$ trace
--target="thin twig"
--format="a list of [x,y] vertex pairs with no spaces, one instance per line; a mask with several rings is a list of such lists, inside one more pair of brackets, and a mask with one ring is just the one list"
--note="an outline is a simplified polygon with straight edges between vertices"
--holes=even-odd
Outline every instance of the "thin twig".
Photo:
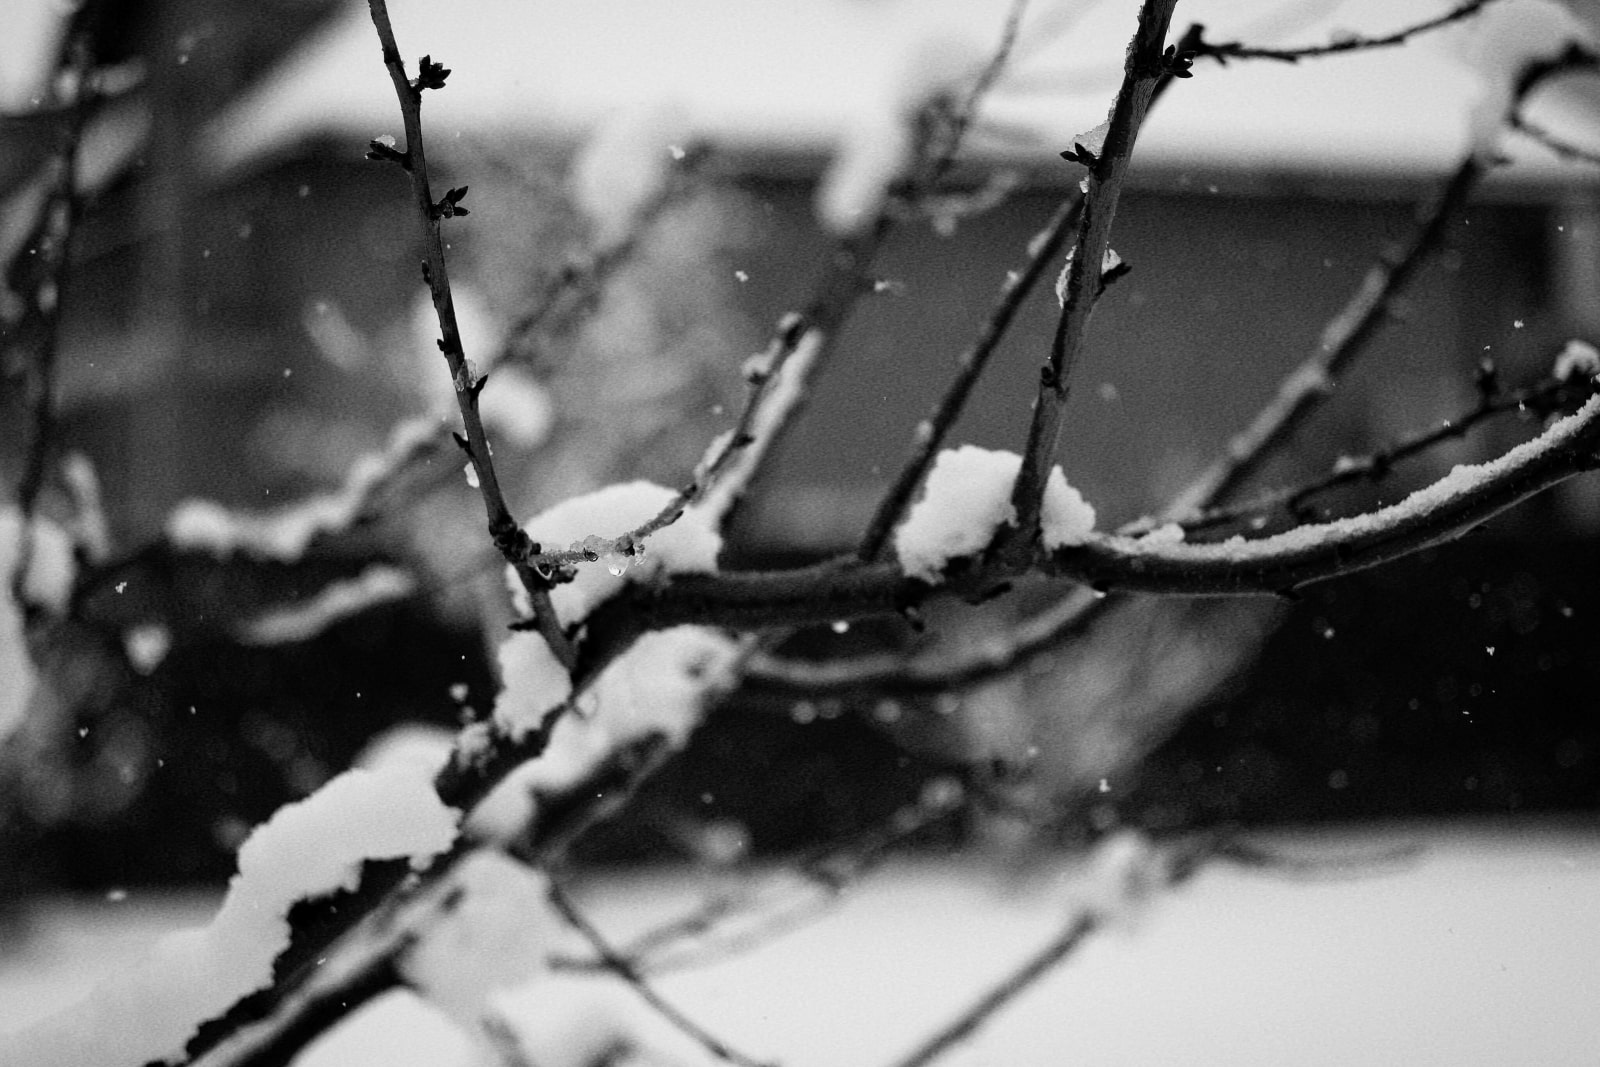
[[[794,900],[794,886],[766,884],[717,895],[641,934],[617,951],[642,973],[656,975],[721,961],[747,953],[819,916],[851,886],[884,861],[894,848],[936,823],[954,816],[962,809],[959,803],[925,802],[899,811],[889,824],[870,829],[843,843],[835,842],[787,865],[810,892],[802,899]],[[604,964],[590,959],[556,960],[559,969],[578,971],[594,970]]]
[[[1304,420],[1331,396],[1339,374],[1364,351],[1390,317],[1391,304],[1442,243],[1449,219],[1461,208],[1492,162],[1470,152],[1458,165],[1431,205],[1420,214],[1415,232],[1402,249],[1389,251],[1372,267],[1343,309],[1327,324],[1314,350],[1281,384],[1275,397],[1262,409],[1248,427],[1229,442],[1225,454],[1189,485],[1164,512],[1163,520],[1180,522],[1223,502],[1281,446]],[[1504,121],[1511,122],[1527,97],[1545,79],[1564,70],[1594,68],[1597,57],[1575,47],[1558,57],[1533,63],[1518,80]]]
[[996,1014],[1065,960],[1101,926],[1104,921],[1097,911],[1083,910],[1074,915],[1051,940],[1027,958],[1014,970],[980,996],[961,1014],[895,1063],[893,1067],[924,1067],[969,1038]]
[[[1480,423],[1504,414],[1545,416],[1572,407],[1592,392],[1586,384],[1567,380],[1550,378],[1506,394],[1484,394],[1472,408],[1441,422],[1436,428],[1411,434],[1394,444],[1361,456],[1341,457],[1327,473],[1301,485],[1268,491],[1238,505],[1208,509],[1192,521],[1181,525],[1190,532],[1239,523],[1264,521],[1268,515],[1281,509],[1295,517],[1301,517],[1313,499],[1335,489],[1361,482],[1379,482],[1390,474],[1396,465],[1452,440],[1461,440]],[[1139,530],[1151,524],[1143,519],[1132,527]]]
[[1065,198],[1042,230],[1028,244],[1028,257],[1021,269],[1008,272],[998,298],[972,344],[956,360],[956,372],[927,419],[917,427],[911,453],[876,510],[856,554],[867,562],[880,558],[898,521],[904,514],[945,438],[962,412],[978,380],[1027,297],[1065,243],[1068,232],[1076,227],[1083,200],[1080,193]]
[[1564,138],[1543,126],[1530,121],[1519,114],[1514,114],[1510,121],[1511,128],[1535,141],[1562,159],[1572,162],[1600,166],[1600,150],[1580,146]]
[[[957,358],[955,374],[927,419],[916,428],[910,455],[873,516],[857,552],[859,558],[869,561],[880,557],[898,520],[903,516],[945,439],[963,410],[977,382],[1022,305],[1065,242],[1067,234],[1078,226],[1083,204],[1084,188],[1077,186],[1061,204],[1042,230],[1029,241],[1025,263],[1018,269],[1008,272],[996,301],[972,345]],[[1169,76],[1159,79],[1146,110],[1155,106],[1175,79]],[[1193,25],[1176,47],[1181,55],[1191,40],[1198,39],[1199,27]]]
[[1309,356],[1282,382],[1274,399],[1256,415],[1247,428],[1232,438],[1223,454],[1167,507],[1162,520],[1182,521],[1223,500],[1263,465],[1295,428],[1332,395],[1335,380],[1368,345],[1389,320],[1392,303],[1443,241],[1448,221],[1456,214],[1486,170],[1485,162],[1471,154],[1458,165],[1435,200],[1419,215],[1417,229],[1403,248],[1391,250],[1372,266],[1344,308],[1327,324]]
[[1015,555],[1028,553],[1037,536],[1048,473],[1054,461],[1075,363],[1083,349],[1092,312],[1114,269],[1108,260],[1110,233],[1137,136],[1158,82],[1168,73],[1186,73],[1175,54],[1162,54],[1175,0],[1143,0],[1138,27],[1128,50],[1124,79],[1112,107],[1100,145],[1075,144],[1071,155],[1089,168],[1077,233],[1061,288],[1062,306],[1047,362],[1042,368],[1022,463],[1011,497],[1017,523],[1005,537]]
[[473,467],[486,512],[491,540],[513,568],[527,593],[536,627],[560,661],[570,666],[576,656],[549,602],[550,580],[526,561],[538,551],[509,511],[496,474],[489,443],[479,412],[479,395],[488,378],[477,376],[462,347],[440,228],[442,219],[467,213],[461,205],[467,187],[449,190],[443,199],[434,201],[429,183],[421,123],[421,100],[423,91],[442,88],[449,71],[425,55],[416,81],[408,80],[384,0],[368,0],[371,17],[382,46],[383,59],[399,103],[407,140],[403,152],[374,141],[372,156],[399,164],[408,174],[424,236],[425,255],[423,270],[441,331],[439,344],[453,381],[464,432],[458,440]]
[[628,959],[616,952],[605,937],[586,917],[559,885],[552,883],[549,892],[549,899],[570,925],[583,936],[609,970],[627,984],[663,1018],[720,1060],[742,1067],[771,1067],[767,1063],[739,1052],[701,1026],[664,998]]
[[498,364],[516,358],[530,337],[551,319],[559,317],[575,303],[582,305],[604,287],[610,277],[630,260],[655,222],[694,185],[694,181],[711,152],[707,144],[692,144],[682,149],[682,154],[676,157],[668,177],[633,213],[624,232],[583,258],[570,260],[548,278],[531,307],[514,320],[506,333]]
[[1267,59],[1293,63],[1305,58],[1314,58],[1403,45],[1415,36],[1447,26],[1472,16],[1495,0],[1466,0],[1444,14],[1409,26],[1389,34],[1374,36],[1352,34],[1339,36],[1327,44],[1287,49],[1252,47],[1239,42],[1215,43],[1203,42],[1195,50],[1197,57],[1206,56],[1222,62],[1232,59]]

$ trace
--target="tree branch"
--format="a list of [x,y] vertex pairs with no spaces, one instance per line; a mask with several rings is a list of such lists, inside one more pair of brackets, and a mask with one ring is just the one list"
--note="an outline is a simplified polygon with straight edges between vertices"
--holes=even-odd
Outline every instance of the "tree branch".
[[619,977],[663,1018],[718,1059],[740,1067],[772,1067],[763,1061],[739,1052],[701,1026],[664,998],[632,963],[613,948],[605,937],[576,906],[559,886],[552,883],[549,894],[551,902],[571,926],[587,940],[607,970]]
[[49,187],[32,229],[4,270],[6,287],[22,295],[27,302],[14,321],[0,320],[0,348],[8,377],[15,366],[30,422],[16,494],[20,522],[19,544],[11,580],[13,599],[26,610],[32,607],[25,588],[32,550],[32,513],[42,490],[55,430],[55,376],[70,243],[84,205],[78,191],[79,147],[94,96],[92,47],[88,32],[76,26],[70,32],[52,81],[53,105],[62,111],[51,157]]
[[1415,36],[1456,23],[1473,15],[1495,0],[1466,0],[1444,14],[1409,26],[1389,34],[1376,36],[1350,34],[1340,36],[1327,44],[1288,49],[1252,47],[1239,42],[1201,43],[1195,49],[1196,57],[1210,57],[1222,64],[1231,59],[1268,59],[1292,63],[1304,58],[1314,58],[1403,45]]
[[488,378],[478,376],[463,351],[441,234],[440,220],[468,213],[461,205],[467,188],[451,189],[437,203],[431,194],[421,124],[421,99],[423,91],[442,88],[450,71],[424,56],[416,81],[408,80],[384,0],[369,0],[369,10],[382,47],[383,60],[399,102],[406,136],[406,147],[402,152],[373,141],[371,156],[396,163],[408,173],[424,238],[423,278],[428,286],[441,332],[439,343],[453,381],[465,436],[458,438],[476,475],[493,543],[513,568],[527,593],[538,629],[560,661],[570,664],[574,653],[549,602],[550,581],[526,561],[537,551],[510,512],[499,485],[486,432],[479,414],[478,398]]
[[1016,534],[1008,539],[1013,554],[1025,554],[1036,539],[1047,478],[1054,460],[1073,369],[1084,345],[1093,309],[1107,282],[1110,232],[1138,133],[1159,80],[1180,66],[1175,51],[1162,53],[1175,0],[1143,0],[1137,30],[1128,49],[1123,83],[1113,104],[1100,145],[1090,145],[1078,140],[1065,156],[1085,163],[1089,171],[1075,240],[1061,289],[1062,305],[1047,364],[1042,369],[1022,464],[1011,498],[1017,514]]

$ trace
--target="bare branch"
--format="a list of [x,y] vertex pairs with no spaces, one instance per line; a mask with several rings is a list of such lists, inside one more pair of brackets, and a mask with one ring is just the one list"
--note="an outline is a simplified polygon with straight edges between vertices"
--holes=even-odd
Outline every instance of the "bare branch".
[[1580,146],[1544,127],[1528,120],[1519,114],[1514,114],[1511,118],[1509,124],[1512,129],[1532,139],[1559,157],[1570,162],[1600,166],[1600,150]]
[[583,914],[559,886],[551,884],[549,899],[571,926],[589,942],[607,969],[625,982],[662,1017],[717,1058],[738,1067],[770,1067],[765,1062],[741,1053],[705,1029],[664,998],[627,958],[617,953],[604,936]]
[[1042,369],[1022,464],[1011,499],[1017,515],[1016,535],[1008,539],[1013,553],[1027,553],[1036,538],[1047,478],[1054,460],[1073,369],[1085,343],[1090,317],[1107,281],[1111,228],[1137,136],[1157,84],[1167,73],[1177,71],[1175,50],[1163,51],[1175,0],[1143,0],[1137,30],[1128,50],[1124,78],[1098,145],[1077,142],[1066,156],[1085,163],[1089,170],[1077,232],[1061,288],[1062,307],[1047,364]]
[[1343,309],[1327,324],[1309,356],[1281,383],[1277,395],[1228,445],[1225,452],[1166,508],[1164,518],[1180,521],[1224,499],[1262,466],[1298,425],[1331,396],[1336,378],[1367,346],[1387,322],[1393,301],[1443,241],[1448,221],[1459,210],[1485,171],[1485,163],[1473,155],[1461,161],[1433,203],[1419,215],[1416,231],[1402,249],[1389,251],[1372,267]]
[[[1377,482],[1388,476],[1397,464],[1418,456],[1448,441],[1460,440],[1481,423],[1501,415],[1516,414],[1522,417],[1543,417],[1574,406],[1592,392],[1588,384],[1553,377],[1506,394],[1482,393],[1477,404],[1429,430],[1415,433],[1387,447],[1362,456],[1341,457],[1326,474],[1297,487],[1287,487],[1263,493],[1236,506],[1208,509],[1193,521],[1182,524],[1189,532],[1247,521],[1261,521],[1279,508],[1294,517],[1304,517],[1311,500],[1337,488],[1361,482]],[[1141,520],[1125,532],[1136,532],[1156,525],[1152,520]]]
[[549,278],[530,308],[516,319],[507,331],[499,363],[517,358],[535,333],[553,319],[558,320],[575,307],[587,304],[617,270],[631,259],[645,235],[666,210],[685,196],[710,155],[710,148],[702,143],[684,147],[674,161],[668,178],[635,210],[625,231],[613,240],[592,251],[586,258],[570,260]]
[[1252,47],[1239,42],[1217,43],[1202,42],[1194,49],[1196,57],[1209,57],[1223,63],[1231,59],[1268,59],[1292,63],[1304,58],[1314,58],[1403,45],[1416,36],[1469,18],[1495,0],[1466,0],[1442,15],[1416,23],[1389,34],[1374,36],[1352,34],[1340,36],[1326,44],[1287,49]]
[[570,666],[574,654],[549,602],[550,581],[526,561],[537,551],[509,511],[497,479],[487,435],[479,414],[478,395],[488,379],[478,376],[465,355],[458,326],[441,233],[440,220],[467,212],[460,206],[467,187],[450,190],[441,201],[434,201],[429,182],[421,122],[421,95],[426,90],[442,88],[450,71],[424,56],[415,82],[408,80],[384,0],[368,0],[371,17],[382,46],[383,58],[400,105],[406,137],[405,151],[378,154],[398,164],[408,173],[425,241],[424,280],[428,286],[441,332],[439,344],[453,381],[465,435],[458,439],[472,464],[486,512],[491,540],[515,571],[527,593],[537,627],[557,657]]
[[896,524],[904,514],[947,435],[961,413],[978,380],[1029,294],[1064,244],[1069,231],[1077,226],[1082,204],[1081,193],[1065,199],[1043,229],[1028,244],[1028,257],[1021,269],[1008,272],[998,298],[973,344],[956,359],[956,373],[925,422],[918,425],[910,456],[876,510],[858,551],[858,557],[869,562],[880,557]]

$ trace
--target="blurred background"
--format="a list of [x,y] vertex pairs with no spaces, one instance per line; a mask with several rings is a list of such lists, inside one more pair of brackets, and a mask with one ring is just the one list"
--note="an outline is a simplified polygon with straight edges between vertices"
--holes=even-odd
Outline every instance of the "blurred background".
[[[396,724],[451,725],[492,705],[504,586],[453,448],[424,452],[372,511],[289,560],[202,551],[160,537],[178,506],[198,498],[255,514],[339,488],[357,457],[384,449],[399,419],[447,420],[452,394],[418,276],[418,237],[402,175],[362,157],[369,139],[402,132],[364,4],[321,0],[106,0],[86,8],[95,60],[117,74],[83,135],[85,203],[63,295],[55,457],[86,456],[103,498],[109,548],[82,581],[27,718],[6,736],[6,864],[13,889],[219,882],[247,828],[341,769]],[[621,819],[584,839],[584,856],[720,862],[814,846],[868,830],[949,780],[987,801],[929,831],[930,841],[1010,840],[1131,825],[1161,830],[1456,815],[1593,817],[1600,795],[1598,485],[1577,478],[1458,544],[1313,589],[1294,605],[1149,605],[1017,679],[943,697],[819,699],[752,691],[729,700]],[[997,43],[1007,4],[820,0],[801,9],[718,0],[671,4],[402,1],[392,7],[407,58],[429,52],[456,72],[423,112],[437,189],[468,184],[471,214],[446,228],[468,355],[495,372],[491,434],[518,515],[624,477],[679,485],[742,401],[740,368],[828,263],[839,175],[923,68]],[[1070,412],[1064,465],[1109,528],[1160,508],[1258,409],[1462,155],[1482,75],[1454,30],[1393,50],[1301,64],[1203,64],[1153,114],[1119,217],[1114,247],[1134,269],[1102,302]],[[1002,280],[1081,170],[1055,154],[1105,115],[1132,22],[1128,4],[1035,2],[1015,57],[955,174],[950,210],[900,226],[872,269],[882,281],[848,325],[826,378],[732,532],[729,566],[793,562],[850,547]],[[1508,136],[1509,165],[1492,175],[1349,383],[1260,481],[1288,485],[1470,409],[1482,356],[1511,384],[1539,378],[1566,339],[1600,336],[1600,175]],[[39,114],[64,23],[56,4],[23,0],[0,56],[0,252],[24,245],[53,128]],[[1399,27],[1448,4],[1181,3],[1174,29],[1202,20],[1211,39],[1286,45]],[[951,441],[1018,449],[1055,303],[1042,292],[1023,313]],[[377,564],[405,575],[404,592],[315,634],[263,636],[262,618]],[[1326,503],[1338,513],[1394,500],[1459,464],[1496,456],[1531,430],[1507,419]],[[1576,141],[1600,145],[1600,94],[1581,79],[1560,79],[1534,101],[1535,113]],[[912,641],[897,623],[797,636],[797,655],[848,654]],[[1,470],[14,483],[27,419],[8,384]],[[627,244],[601,285],[553,290],[567,268]],[[955,625],[955,641],[976,640],[1023,609],[1009,602]],[[75,498],[56,477],[40,510],[64,519]]]

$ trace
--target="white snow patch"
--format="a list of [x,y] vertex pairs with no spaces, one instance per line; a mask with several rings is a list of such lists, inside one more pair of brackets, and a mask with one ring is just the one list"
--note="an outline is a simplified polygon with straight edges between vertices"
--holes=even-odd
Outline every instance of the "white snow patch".
[[[952,558],[975,553],[989,544],[1002,524],[1015,522],[1016,514],[1009,498],[1021,464],[1020,455],[968,445],[940,452],[927,478],[924,494],[898,529],[894,541],[899,563],[906,574],[934,584],[940,581],[942,571]],[[1058,466],[1049,475],[1042,507],[1041,533],[1047,549],[1082,543],[1094,531],[1095,511],[1068,482]]]
[[458,812],[441,804],[426,778],[403,766],[384,771],[352,770],[334,778],[309,798],[282,808],[252,834],[239,851],[237,873],[219,910],[208,926],[167,936],[141,965],[100,982],[82,1003],[9,1037],[0,1063],[44,1067],[108,1067],[176,1059],[200,1023],[221,1013],[240,998],[271,983],[273,962],[289,942],[288,912],[295,902],[355,886],[363,860],[409,857],[418,865],[447,848],[455,838]]
[[[551,598],[558,617],[565,626],[585,618],[596,607],[620,591],[628,580],[652,578],[661,573],[714,572],[722,538],[703,510],[691,507],[670,525],[648,537],[641,559],[637,554],[626,573],[612,574],[606,564],[579,564],[576,579],[553,589]],[[526,522],[527,535],[548,550],[575,548],[591,537],[615,539],[655,517],[676,495],[673,490],[649,482],[637,481],[609,486],[555,505]],[[530,606],[513,569],[507,568],[507,578],[519,611],[527,616]]]
[[1593,345],[1581,340],[1569,340],[1557,358],[1552,371],[1553,377],[1560,381],[1567,381],[1579,376],[1590,378],[1600,375],[1600,352]]
[[498,651],[502,687],[496,699],[493,716],[497,729],[515,740],[538,727],[549,710],[566,699],[571,693],[570,677],[541,635],[534,631],[515,632],[503,640]]
[[486,1014],[488,994],[526,982],[545,971],[549,951],[565,928],[549,904],[546,875],[495,850],[480,850],[463,861],[452,875],[452,884],[464,890],[459,899],[437,922],[431,923],[419,942],[400,961],[400,972],[413,988],[464,1025],[471,1026]]
[[1095,509],[1085,500],[1080,491],[1068,484],[1061,467],[1055,466],[1048,477],[1041,513],[1041,541],[1046,550],[1083,543],[1093,532],[1096,522]]
[[[508,777],[506,803],[481,825],[474,811],[473,830],[497,834],[490,825],[515,833],[527,819],[530,791],[563,791],[579,783],[616,748],[654,733],[662,734],[670,746],[680,748],[699,723],[708,693],[729,684],[735,644],[717,631],[705,627],[683,626],[642,635],[629,650],[608,666],[578,703],[555,727],[545,752]],[[537,726],[550,711],[571,693],[567,677],[536,633],[517,633],[503,642],[500,653],[504,686],[495,706],[495,725],[515,736]]]
[[1017,516],[1009,498],[1022,461],[1018,454],[966,445],[956,449],[941,451],[927,477],[924,494],[895,533],[894,543],[901,568],[906,574],[934,584],[941,580],[941,572],[951,558],[974,553],[988,545],[1001,525],[1014,522]]

